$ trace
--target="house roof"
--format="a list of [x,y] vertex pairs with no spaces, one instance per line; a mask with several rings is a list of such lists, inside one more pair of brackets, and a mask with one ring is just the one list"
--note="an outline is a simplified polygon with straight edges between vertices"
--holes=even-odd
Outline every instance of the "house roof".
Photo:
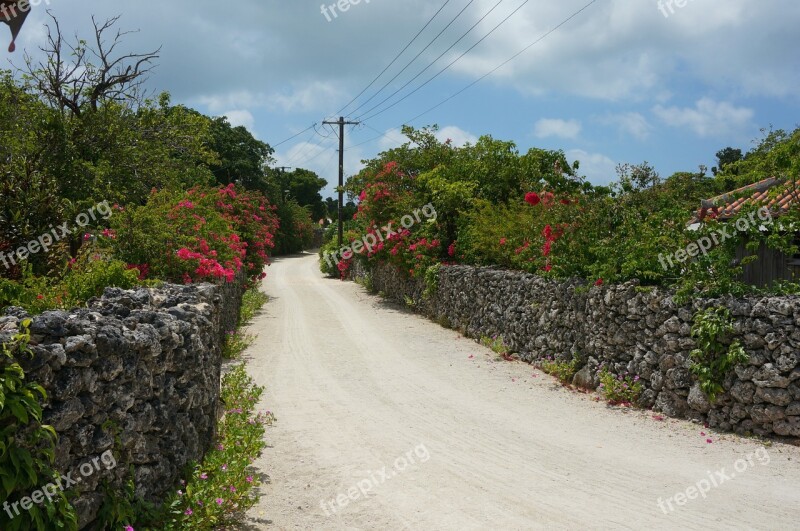
[[800,205],[800,180],[794,183],[774,178],[769,178],[701,202],[701,207],[695,214],[692,223],[697,223],[708,217],[724,220],[735,216],[746,206],[768,207],[773,216],[778,216],[787,212],[794,205]]

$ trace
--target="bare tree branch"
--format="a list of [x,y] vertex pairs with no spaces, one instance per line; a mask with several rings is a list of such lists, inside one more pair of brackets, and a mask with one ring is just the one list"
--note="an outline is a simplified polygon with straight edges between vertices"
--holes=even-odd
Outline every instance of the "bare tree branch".
[[[159,58],[161,48],[144,54],[131,53],[114,57],[115,50],[124,41],[124,37],[132,33],[113,29],[121,17],[117,16],[100,23],[93,17],[94,37],[92,45],[76,36],[74,44],[66,43],[57,19],[48,11],[53,23],[47,25],[47,44],[41,48],[47,58],[45,62],[34,63],[31,57],[26,55],[25,60],[28,74],[41,94],[53,105],[66,112],[79,116],[89,108],[95,112],[104,101],[112,101],[134,105],[140,103],[141,89],[154,65],[154,61]],[[109,32],[113,36],[108,40]]]

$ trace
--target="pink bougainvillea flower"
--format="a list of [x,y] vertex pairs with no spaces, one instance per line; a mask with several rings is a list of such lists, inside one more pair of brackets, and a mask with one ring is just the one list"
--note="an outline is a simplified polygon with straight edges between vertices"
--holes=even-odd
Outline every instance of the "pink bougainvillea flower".
[[191,508],[187,508],[185,512],[184,513],[185,515],[190,516],[194,513],[193,512]]
[[542,202],[545,206],[549,205],[553,202],[554,198],[554,194],[550,192],[544,192],[542,195],[541,200]]
[[534,192],[528,192],[525,196],[525,201],[531,205],[534,206],[538,205],[541,201],[541,199],[539,195]]

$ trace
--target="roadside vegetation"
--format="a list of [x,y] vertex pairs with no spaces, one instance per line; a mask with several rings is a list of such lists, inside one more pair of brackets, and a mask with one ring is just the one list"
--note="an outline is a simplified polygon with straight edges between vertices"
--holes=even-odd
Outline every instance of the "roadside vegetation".
[[[608,186],[591,185],[581,175],[579,161],[569,162],[563,152],[533,148],[521,154],[513,143],[483,136],[473,145],[457,146],[436,139],[436,128],[404,129],[408,142],[367,162],[366,168],[348,181],[347,191],[358,207],[353,219],[346,222],[346,244],[378,233],[377,227],[393,227],[393,234],[380,234],[379,243],[341,260],[333,267],[322,260],[322,270],[333,276],[350,274],[352,260],[389,262],[409,277],[422,278],[432,266],[456,264],[489,265],[525,271],[550,278],[583,278],[590,284],[638,280],[642,286],[672,287],[683,297],[742,294],[755,290],[739,281],[740,273],[753,256],[737,259],[736,248],[745,242],[752,256],[761,244],[793,256],[798,250],[791,230],[800,220],[798,209],[792,209],[767,231],[752,223],[747,231],[732,230],[732,236],[703,255],[670,266],[661,256],[681,250],[702,237],[736,226],[737,220],[751,214],[754,209],[744,209],[735,218],[722,222],[713,211],[692,231],[686,227],[700,209],[701,201],[771,177],[783,179],[790,187],[800,172],[800,131],[766,131],[754,149],[746,153],[730,147],[717,152],[718,164],[709,174],[707,167],[662,178],[648,163],[619,165],[616,179]],[[403,217],[428,204],[435,206],[436,218],[404,228]],[[331,231],[321,254],[339,251]],[[782,283],[774,289],[791,293],[799,291],[796,283]],[[781,185],[773,193],[786,190]]]

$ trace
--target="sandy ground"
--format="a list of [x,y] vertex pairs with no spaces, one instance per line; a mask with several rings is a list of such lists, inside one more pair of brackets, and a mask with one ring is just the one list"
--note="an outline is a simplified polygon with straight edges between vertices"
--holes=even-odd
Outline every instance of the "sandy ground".
[[260,337],[247,353],[250,374],[267,389],[261,406],[276,413],[279,422],[266,433],[270,447],[255,465],[272,480],[263,486],[262,502],[248,513],[248,529],[409,529],[432,530],[593,528],[602,529],[800,529],[800,448],[779,444],[766,447],[757,441],[714,432],[689,422],[658,418],[652,412],[608,407],[591,395],[569,391],[524,363],[495,362],[493,353],[469,339],[369,294],[359,285],[322,278],[314,254],[278,260],[269,270],[265,290],[272,298],[250,329]]

